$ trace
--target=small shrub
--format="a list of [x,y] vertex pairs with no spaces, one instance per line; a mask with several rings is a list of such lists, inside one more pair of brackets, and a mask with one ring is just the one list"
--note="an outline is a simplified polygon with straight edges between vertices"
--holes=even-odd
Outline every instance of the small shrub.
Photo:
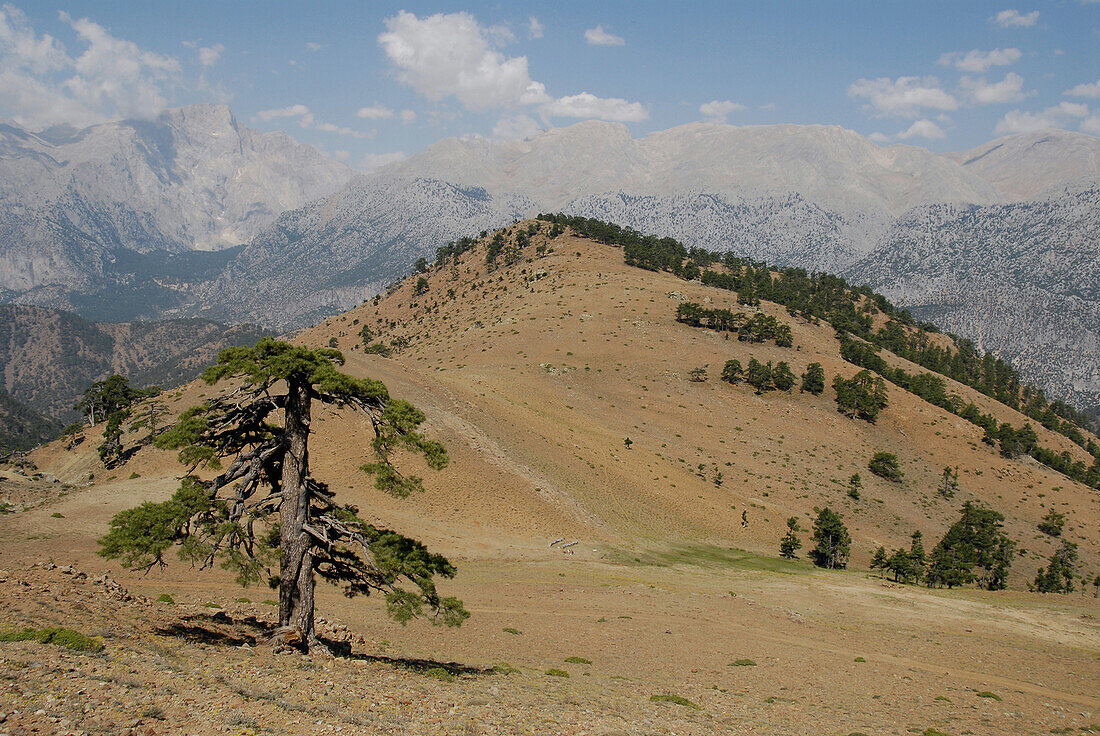
[[423,671],[425,676],[440,680],[446,682],[451,682],[455,680],[455,678],[453,674],[447,670],[441,667],[433,667]]
[[878,476],[891,481],[898,482],[903,478],[904,474],[901,470],[897,457],[893,453],[883,452],[876,452],[868,464],[868,469],[873,473]]
[[521,631],[515,628],[511,627],[505,627],[501,630],[505,633],[516,635],[521,635],[522,633]]
[[218,604],[213,602],[207,602],[202,604],[203,608],[204,607],[215,609],[219,609],[223,608]]
[[995,693],[987,691],[977,692],[977,697],[995,700],[995,701],[1000,702],[1004,699]]
[[756,666],[757,664],[754,660],[748,659],[739,659],[731,663],[727,666]]
[[0,642],[36,641],[45,644],[52,644],[68,648],[73,651],[97,653],[105,649],[102,642],[70,629],[52,627],[38,630],[28,628],[23,630],[0,633]]
[[574,656],[570,656],[563,660],[567,663],[589,665],[593,664],[591,660],[581,657]]
[[502,662],[494,665],[492,669],[495,673],[503,675],[508,675],[521,672],[519,668],[513,666],[506,662]]
[[858,656],[854,659],[854,662],[859,663],[864,663],[867,661],[864,657]]
[[668,702],[698,710],[701,710],[700,706],[689,700],[681,696],[670,694],[655,694],[650,697],[650,702]]
[[55,512],[51,514],[52,519],[53,518],[57,518],[62,519],[60,518],[65,518],[63,514],[59,512]]
[[930,727],[923,732],[921,736],[950,736],[950,735],[937,729]]
[[155,601],[164,603],[173,604],[175,603],[174,599],[171,595],[167,593],[162,593]]
[[549,676],[568,678],[570,676],[568,672],[560,669],[553,668],[546,670],[545,674]]
[[132,472],[128,479],[136,479],[141,477],[140,474],[135,471],[136,472]]

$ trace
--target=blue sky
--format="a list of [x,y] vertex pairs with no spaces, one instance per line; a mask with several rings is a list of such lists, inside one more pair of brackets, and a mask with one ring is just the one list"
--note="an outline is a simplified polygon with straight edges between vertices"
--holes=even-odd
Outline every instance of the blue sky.
[[446,136],[518,137],[595,117],[624,122],[636,136],[703,119],[742,125],[784,123],[841,125],[885,143],[910,143],[941,151],[966,149],[999,135],[1049,126],[1100,134],[1100,2],[1077,0],[1016,4],[976,2],[571,2],[540,3],[234,2],[114,2],[17,2],[0,8],[0,116],[34,129],[60,123],[79,125],[124,117],[151,117],[167,106],[207,101],[228,103],[245,124],[265,130],[283,130],[361,168],[417,152]]

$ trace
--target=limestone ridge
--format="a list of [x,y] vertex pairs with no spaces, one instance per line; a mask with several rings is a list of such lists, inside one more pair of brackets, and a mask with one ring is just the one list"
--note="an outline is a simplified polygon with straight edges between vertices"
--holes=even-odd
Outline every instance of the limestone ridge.
[[353,176],[352,170],[281,133],[264,133],[243,127],[226,106],[204,104],[167,110],[154,120],[108,123],[83,129],[53,128],[35,134],[10,125],[0,126],[0,287],[18,293],[58,286],[68,290],[85,288],[114,271],[120,253],[215,251],[246,242],[281,212],[332,192]]

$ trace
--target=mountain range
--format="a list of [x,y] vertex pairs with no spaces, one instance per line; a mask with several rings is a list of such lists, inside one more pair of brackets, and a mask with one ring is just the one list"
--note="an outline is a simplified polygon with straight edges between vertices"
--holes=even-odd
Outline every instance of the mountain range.
[[[864,281],[915,312],[1013,361],[1052,395],[1090,406],[1100,398],[1100,304],[1089,279],[1100,259],[1095,185],[1100,179],[1100,138],[1052,130],[1008,136],[964,152],[941,155],[909,145],[883,146],[836,126],[749,126],[695,123],[633,139],[624,125],[589,121],[512,142],[472,138],[442,140],[416,156],[361,176],[280,134],[260,134],[240,126],[225,107],[203,106],[170,111],[154,122],[113,124],[80,131],[31,133],[4,128],[0,172],[20,172],[7,183],[24,197],[0,208],[0,262],[6,266],[0,299],[76,310],[90,318],[120,320],[182,316],[257,323],[282,331],[302,327],[359,304],[408,271],[412,261],[451,240],[500,226],[540,211],[561,211],[609,220],[691,244]],[[58,150],[105,149],[104,141],[114,141],[110,165],[88,153],[69,153],[64,168],[36,162]],[[158,194],[141,196],[119,183],[141,173]],[[236,186],[229,162],[250,161],[248,185]],[[99,188],[89,173],[99,167],[116,175]],[[63,171],[76,184],[59,186]]]

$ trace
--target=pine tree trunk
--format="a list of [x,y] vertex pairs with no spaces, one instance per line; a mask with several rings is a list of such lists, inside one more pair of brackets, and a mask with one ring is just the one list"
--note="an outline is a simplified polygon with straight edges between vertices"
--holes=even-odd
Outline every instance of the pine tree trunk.
[[309,383],[291,380],[289,384],[285,414],[285,432],[288,447],[283,459],[281,485],[282,500],[281,507],[280,626],[296,628],[301,638],[301,644],[309,649],[324,648],[316,636],[314,625],[314,575],[313,558],[310,552],[312,541],[305,528],[309,521],[310,499],[307,485],[308,471],[308,442],[311,400]]

